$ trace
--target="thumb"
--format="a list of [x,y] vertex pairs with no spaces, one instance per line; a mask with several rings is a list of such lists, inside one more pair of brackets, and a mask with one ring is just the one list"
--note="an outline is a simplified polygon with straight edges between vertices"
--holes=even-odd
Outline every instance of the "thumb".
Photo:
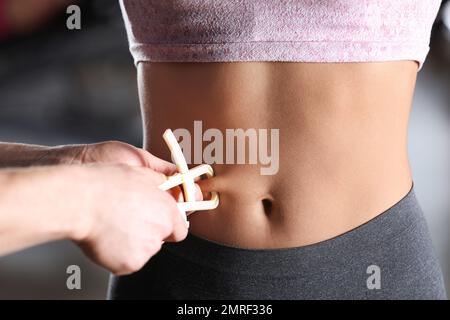
[[143,149],[140,149],[145,162],[147,167],[148,167],[167,176],[170,176],[176,173],[177,173],[176,165],[170,162],[164,160],[155,156],[149,152]]

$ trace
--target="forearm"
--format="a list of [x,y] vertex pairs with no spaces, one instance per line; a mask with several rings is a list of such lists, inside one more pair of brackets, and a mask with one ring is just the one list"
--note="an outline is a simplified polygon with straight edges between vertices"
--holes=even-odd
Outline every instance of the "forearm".
[[[70,168],[63,166],[56,167],[52,166],[29,169],[0,169],[0,255],[5,254],[31,246],[50,241],[67,238],[76,239],[80,229],[82,221],[81,217],[85,210],[84,206],[89,195],[82,192],[83,188],[77,186],[77,182],[70,181],[66,172],[70,171],[73,176],[73,170],[81,170],[76,167]],[[75,192],[74,188],[78,188],[77,197],[73,198],[71,194]]]
[[13,143],[4,143],[0,142],[0,168],[13,167],[23,167],[43,165],[68,164],[78,164],[81,160],[85,149],[85,145],[70,145],[50,147],[46,146],[33,145]]

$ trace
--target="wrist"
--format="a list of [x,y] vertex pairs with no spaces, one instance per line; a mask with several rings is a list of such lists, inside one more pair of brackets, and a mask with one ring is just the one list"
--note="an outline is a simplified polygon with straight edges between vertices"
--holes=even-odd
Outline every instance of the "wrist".
[[67,145],[51,147],[35,145],[31,145],[16,143],[0,143],[0,167],[4,168],[19,167],[42,166],[49,165],[72,164],[82,164],[87,149],[87,145]]
[[[90,231],[89,224],[93,219],[89,217],[90,212],[86,211],[90,190],[84,191],[89,180],[77,177],[77,171],[81,166],[52,166],[48,167],[42,167],[0,170],[0,224],[0,255],[45,242],[64,239],[70,239],[76,241],[83,241]],[[84,176],[81,172],[78,176]]]
[[71,165],[82,164],[84,155],[86,151],[87,145],[83,144],[78,145],[66,145],[51,147],[46,149],[44,154],[40,157],[38,161],[38,165]]
[[79,240],[83,238],[87,229],[88,215],[86,210],[89,197],[89,192],[86,187],[87,180],[83,177],[84,169],[80,166],[45,166],[18,170],[13,183],[14,188],[21,199],[31,199],[28,201],[18,201],[24,206],[19,208],[25,212],[30,211],[29,223],[34,223],[39,233],[49,240],[58,240],[62,239]]
[[69,166],[59,166],[60,170],[55,168],[54,173],[59,182],[55,192],[59,194],[57,190],[65,190],[66,197],[60,199],[60,204],[59,211],[64,214],[65,218],[62,227],[65,232],[65,237],[76,242],[84,240],[89,233],[92,225],[93,215],[92,205],[94,196],[93,189],[95,185],[92,180],[89,174],[90,168],[76,165]]
[[58,167],[38,167],[34,168],[6,169],[0,171],[0,200],[2,211],[8,213],[0,217],[0,227],[2,227],[4,232],[8,233],[20,243],[25,246],[61,239],[70,238],[77,227],[77,223],[74,219],[74,211],[71,207],[70,200],[67,192],[61,192],[68,190],[62,186],[62,177],[57,175],[60,170],[54,170]]

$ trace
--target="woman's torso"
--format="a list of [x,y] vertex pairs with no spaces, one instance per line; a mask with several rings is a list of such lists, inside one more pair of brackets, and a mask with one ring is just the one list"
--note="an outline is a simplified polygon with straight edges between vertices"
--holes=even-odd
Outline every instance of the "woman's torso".
[[202,133],[213,127],[223,133],[225,151],[226,145],[226,129],[267,130],[268,142],[277,143],[276,139],[271,140],[270,133],[279,130],[279,163],[272,157],[272,166],[279,171],[272,175],[262,175],[260,159],[257,164],[235,164],[212,164],[217,176],[201,185],[204,191],[216,190],[220,195],[220,205],[216,210],[197,212],[190,216],[190,232],[204,238],[233,246],[253,248],[269,248],[301,246],[323,241],[355,228],[392,206],[408,192],[412,184],[407,154],[407,124],[417,72],[417,64],[411,60],[379,63],[273,63],[269,62],[195,63],[139,63],[138,68],[139,89],[144,119],[145,148],[161,158],[170,159],[169,153],[162,139],[164,129],[186,128],[194,135],[194,121],[201,121]]

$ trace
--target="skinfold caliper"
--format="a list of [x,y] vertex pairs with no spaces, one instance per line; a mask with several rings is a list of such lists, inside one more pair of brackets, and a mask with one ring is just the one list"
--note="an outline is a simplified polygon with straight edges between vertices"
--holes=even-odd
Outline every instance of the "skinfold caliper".
[[215,175],[213,169],[210,165],[204,164],[200,165],[193,168],[189,169],[181,148],[172,130],[168,129],[164,132],[163,137],[172,155],[172,157],[176,165],[178,173],[170,177],[158,187],[163,190],[168,190],[176,186],[181,185],[184,197],[184,202],[178,202],[177,204],[179,209],[189,215],[196,211],[203,210],[211,210],[216,208],[219,204],[219,197],[217,192],[210,192],[211,196],[209,200],[197,201],[195,199],[196,188],[195,185],[195,178],[205,176],[209,178]]

